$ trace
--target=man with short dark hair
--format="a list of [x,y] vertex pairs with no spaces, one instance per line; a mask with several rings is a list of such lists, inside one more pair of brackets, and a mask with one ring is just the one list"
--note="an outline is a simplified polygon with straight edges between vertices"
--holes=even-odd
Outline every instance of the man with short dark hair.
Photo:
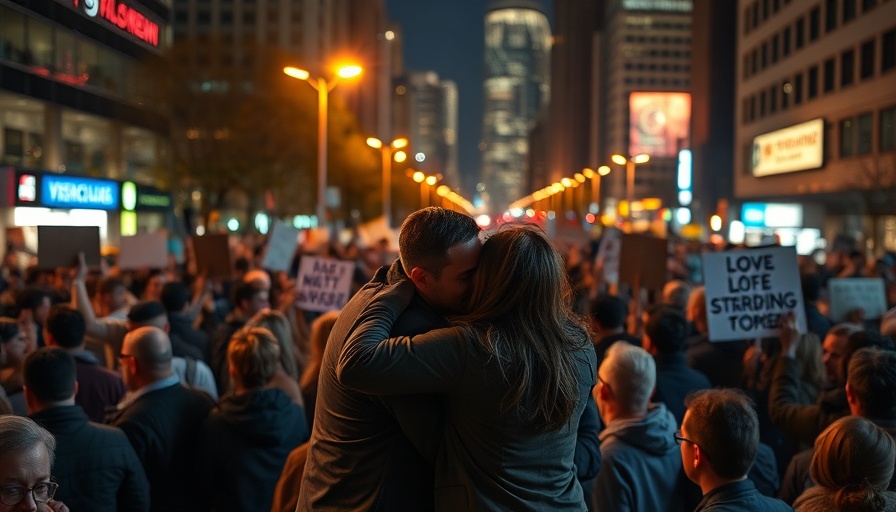
[[699,390],[688,397],[687,404],[688,408],[679,433],[674,436],[680,446],[681,458],[686,476],[701,488],[703,499],[695,510],[700,512],[721,511],[768,512],[780,512],[793,510],[781,501],[763,496],[746,476],[756,456],[759,445],[759,420],[752,403],[742,392],[732,389]]
[[481,248],[480,230],[473,219],[465,215],[440,208],[425,208],[412,214],[403,223],[399,239],[401,265],[380,268],[372,279],[344,307],[334,326],[325,350],[320,379],[315,417],[297,510],[432,510],[434,506],[432,465],[438,445],[438,439],[424,438],[429,432],[438,431],[442,415],[440,403],[431,396],[408,396],[382,397],[366,395],[341,384],[335,375],[342,346],[355,330],[355,320],[375,294],[391,282],[390,273],[403,271],[414,283],[417,293],[408,308],[397,320],[391,335],[413,335],[449,325],[444,315],[464,312]]
[[75,397],[75,403],[82,408],[90,420],[99,423],[103,422],[109,409],[114,407],[124,397],[125,389],[120,375],[103,367],[93,353],[85,349],[85,322],[80,313],[66,306],[58,305],[52,308],[48,317],[44,336],[48,346],[63,348],[75,359],[79,386],[79,391]]
[[53,474],[60,487],[56,497],[66,502],[75,510],[136,512],[149,510],[149,486],[143,469],[129,441],[121,430],[89,421],[83,410],[75,404],[75,396],[79,391],[75,361],[67,351],[59,348],[42,348],[29,355],[25,362],[25,397],[30,417],[54,435],[57,441],[56,461],[53,467]]
[[618,341],[624,341],[635,346],[641,347],[641,340],[631,335],[626,332],[626,322],[628,315],[628,308],[625,302],[617,296],[609,295],[604,295],[597,298],[592,304],[589,319],[593,330],[596,334],[594,342],[598,365],[603,359],[610,346]]
[[118,414],[111,423],[124,431],[142,463],[150,484],[152,512],[191,512],[204,509],[192,484],[202,424],[215,403],[207,394],[184,387],[172,369],[172,353],[169,339],[162,329],[147,326],[138,328],[128,333],[123,342],[120,358],[123,379],[130,394],[118,405]]
[[652,401],[664,403],[676,419],[676,423],[680,425],[685,413],[685,397],[691,392],[712,387],[705,375],[688,367],[685,360],[685,345],[687,334],[687,322],[682,312],[665,305],[652,312],[645,325],[643,340],[643,348],[654,357],[656,365],[656,387]]
[[218,326],[211,348],[211,366],[217,385],[218,396],[224,396],[231,391],[230,377],[228,372],[227,351],[232,335],[245,325],[256,313],[270,307],[269,288],[256,280],[238,283],[231,293],[233,309],[225,318],[224,323]]
[[210,362],[210,349],[208,335],[204,332],[193,328],[193,321],[188,312],[192,306],[190,302],[190,292],[186,285],[179,281],[172,281],[165,284],[162,288],[160,300],[166,311],[169,325],[169,334],[173,343],[176,338],[183,343],[196,349],[200,358],[206,362]]

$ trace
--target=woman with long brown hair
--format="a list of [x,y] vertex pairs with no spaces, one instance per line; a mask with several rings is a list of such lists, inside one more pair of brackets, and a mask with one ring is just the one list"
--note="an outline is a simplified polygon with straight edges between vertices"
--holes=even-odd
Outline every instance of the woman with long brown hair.
[[854,512],[896,512],[896,493],[886,491],[893,475],[896,461],[896,444],[889,434],[868,420],[857,416],[848,416],[835,421],[820,434],[815,443],[815,449],[810,468],[810,475],[817,485],[805,491],[794,503],[796,512],[824,512],[831,511]]
[[468,313],[454,321],[455,326],[412,337],[386,339],[394,319],[405,309],[415,290],[408,279],[387,287],[370,304],[357,321],[358,328],[343,347],[338,368],[339,380],[349,386],[370,394],[434,393],[444,396],[444,431],[435,433],[435,506],[437,510],[586,510],[581,487],[577,481],[573,462],[577,423],[596,379],[596,358],[584,322],[572,312],[570,291],[562,258],[541,230],[535,227],[514,225],[500,229],[485,241],[474,277]]

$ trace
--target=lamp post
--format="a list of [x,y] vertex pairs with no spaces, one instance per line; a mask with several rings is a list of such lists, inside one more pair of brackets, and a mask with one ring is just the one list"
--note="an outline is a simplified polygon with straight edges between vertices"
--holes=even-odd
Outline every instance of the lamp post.
[[611,171],[609,166],[604,165],[599,167],[596,171],[590,168],[584,168],[581,173],[587,178],[591,180],[591,193],[595,207],[595,214],[599,214],[601,200],[600,196],[601,190],[601,181],[602,177],[608,175]]
[[351,78],[361,74],[362,68],[356,65],[349,65],[338,69],[334,78],[329,81],[323,77],[312,79],[309,71],[294,67],[284,67],[283,72],[290,77],[305,81],[318,92],[318,167],[317,208],[316,213],[319,226],[325,223],[326,215],[327,156],[328,95],[338,83],[340,78]]
[[632,217],[632,206],[634,190],[634,186],[635,168],[636,164],[642,164],[649,161],[650,156],[646,154],[640,154],[626,158],[626,157],[620,154],[615,154],[611,156],[611,160],[618,165],[626,165],[626,195],[628,215],[627,216],[630,222]]
[[391,198],[392,156],[394,150],[403,148],[408,145],[408,139],[399,137],[386,146],[380,139],[369,137],[366,142],[371,147],[380,150],[382,155],[382,189],[383,201],[382,203],[383,215],[387,227],[391,228]]

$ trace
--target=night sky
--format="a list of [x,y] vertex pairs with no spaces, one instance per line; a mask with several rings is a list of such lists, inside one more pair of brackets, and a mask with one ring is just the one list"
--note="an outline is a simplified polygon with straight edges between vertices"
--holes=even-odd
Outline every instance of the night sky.
[[[481,134],[483,91],[483,35],[484,15],[491,0],[386,0],[389,18],[400,25],[404,38],[404,65],[410,71],[436,71],[441,79],[450,79],[457,83],[459,94],[459,170],[463,176],[478,175],[480,164],[478,145]],[[552,20],[552,0],[537,0],[543,7],[548,19]],[[464,195],[472,196],[467,189]]]

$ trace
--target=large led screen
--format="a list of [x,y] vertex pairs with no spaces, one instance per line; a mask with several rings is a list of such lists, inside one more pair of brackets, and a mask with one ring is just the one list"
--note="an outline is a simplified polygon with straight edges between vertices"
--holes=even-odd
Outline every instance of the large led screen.
[[691,97],[689,93],[669,92],[632,92],[630,96],[630,111],[629,151],[630,155],[645,153],[653,157],[677,157],[679,149],[689,148],[689,128],[691,105]]

